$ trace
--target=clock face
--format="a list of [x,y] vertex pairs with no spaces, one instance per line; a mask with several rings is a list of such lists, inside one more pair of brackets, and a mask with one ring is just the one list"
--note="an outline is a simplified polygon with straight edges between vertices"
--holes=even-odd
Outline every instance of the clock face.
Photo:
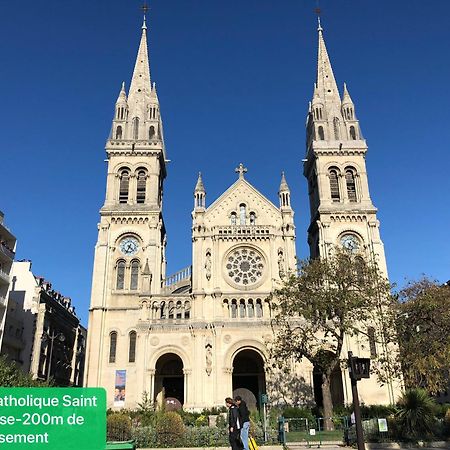
[[341,243],[344,248],[352,252],[356,252],[359,248],[360,245],[358,240],[354,235],[350,234],[345,234],[341,239]]
[[132,256],[136,254],[139,249],[139,245],[138,240],[132,237],[126,237],[120,242],[119,247],[120,251],[125,255],[128,256]]

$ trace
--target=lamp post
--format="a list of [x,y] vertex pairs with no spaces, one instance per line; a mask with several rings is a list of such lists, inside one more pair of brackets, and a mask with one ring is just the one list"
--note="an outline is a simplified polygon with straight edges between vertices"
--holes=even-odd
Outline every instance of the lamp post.
[[52,356],[53,352],[54,340],[57,339],[61,342],[65,342],[65,337],[63,333],[59,332],[57,333],[53,332],[50,334],[45,331],[44,331],[42,335],[42,340],[45,341],[50,341],[50,348],[49,353],[48,368],[46,377],[46,381],[49,381],[50,377],[52,362]]
[[370,358],[362,358],[354,357],[350,350],[348,353],[348,366],[351,382],[353,401],[357,441],[358,450],[365,450],[365,447],[363,434],[361,413],[357,386],[357,382],[363,378],[370,378]]

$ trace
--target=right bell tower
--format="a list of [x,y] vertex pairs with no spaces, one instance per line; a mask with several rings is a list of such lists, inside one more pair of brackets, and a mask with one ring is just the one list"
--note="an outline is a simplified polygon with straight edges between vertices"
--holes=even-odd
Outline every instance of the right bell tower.
[[355,111],[355,107],[345,83],[344,84],[342,100],[338,89],[324,40],[323,31],[319,18],[318,33],[318,53],[317,76],[307,118],[306,156],[304,160],[304,175],[308,181],[311,220],[308,230],[308,239],[311,257],[326,257],[334,246],[342,246],[352,251],[360,253],[377,262],[381,271],[387,275],[384,247],[380,237],[377,210],[370,197],[365,158],[368,146],[362,135]]

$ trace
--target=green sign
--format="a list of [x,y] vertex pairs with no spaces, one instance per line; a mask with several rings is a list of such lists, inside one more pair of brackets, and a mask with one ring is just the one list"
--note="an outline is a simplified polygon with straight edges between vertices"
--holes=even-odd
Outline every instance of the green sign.
[[6,450],[32,449],[37,450],[104,450],[106,443],[106,391],[101,388],[0,388],[0,448]]

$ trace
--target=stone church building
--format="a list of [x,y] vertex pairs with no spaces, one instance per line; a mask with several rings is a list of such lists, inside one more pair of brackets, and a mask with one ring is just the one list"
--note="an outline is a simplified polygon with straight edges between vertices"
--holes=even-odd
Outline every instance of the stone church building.
[[[167,169],[160,105],[155,83],[151,81],[147,45],[147,28],[144,20],[140,44],[128,94],[123,84],[116,102],[111,134],[106,144],[108,166],[105,203],[101,209],[94,263],[89,322],[86,386],[104,386],[108,395],[108,407],[134,408],[145,391],[151,400],[160,401],[165,398],[196,410],[223,404],[225,397],[241,392],[252,405],[260,405],[260,394],[267,393],[270,401],[278,402],[284,394],[273,391],[268,369],[266,343],[271,339],[270,310],[267,298],[279,285],[285,274],[296,267],[294,212],[291,207],[289,187],[283,174],[279,190],[279,204],[275,205],[245,179],[246,168],[240,163],[236,170],[236,181],[208,206],[205,188],[200,174],[194,192],[194,208],[192,214],[192,266],[167,277],[165,251],[167,240],[162,207],[163,190]],[[303,170],[309,186],[311,222],[308,232],[311,256],[325,255],[333,245],[340,245],[375,258],[386,273],[385,257],[375,208],[370,198],[365,161],[367,146],[362,136],[352,100],[345,85],[341,99],[324,42],[323,31],[319,23],[318,34],[319,41],[317,77],[307,119],[307,146]],[[380,388],[374,378],[360,382],[360,397],[366,403],[390,403],[396,390],[391,382]],[[306,388],[303,400],[314,397],[317,374],[308,360],[293,367]],[[334,400],[341,403],[351,402],[350,382],[346,373],[337,372],[333,382]],[[357,340],[347,340],[346,349],[362,356],[369,354]],[[369,351],[377,352],[375,343]]]

